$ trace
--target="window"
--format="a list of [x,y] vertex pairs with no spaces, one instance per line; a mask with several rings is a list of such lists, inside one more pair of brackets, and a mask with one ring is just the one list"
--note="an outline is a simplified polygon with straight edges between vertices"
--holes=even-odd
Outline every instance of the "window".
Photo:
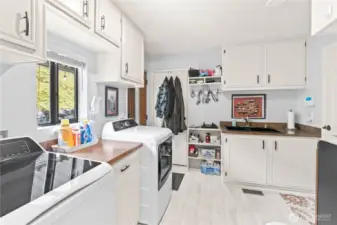
[[59,124],[61,119],[69,119],[71,123],[78,122],[78,70],[77,68],[54,62],[51,61],[44,64],[38,64],[36,76],[37,100],[37,123],[41,126]]

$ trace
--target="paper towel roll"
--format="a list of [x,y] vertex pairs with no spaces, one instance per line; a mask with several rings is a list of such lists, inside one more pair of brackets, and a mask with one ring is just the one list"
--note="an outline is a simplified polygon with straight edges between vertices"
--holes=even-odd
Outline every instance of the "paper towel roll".
[[295,113],[291,110],[288,111],[287,119],[288,117],[287,125],[287,129],[290,130],[294,130],[295,128]]

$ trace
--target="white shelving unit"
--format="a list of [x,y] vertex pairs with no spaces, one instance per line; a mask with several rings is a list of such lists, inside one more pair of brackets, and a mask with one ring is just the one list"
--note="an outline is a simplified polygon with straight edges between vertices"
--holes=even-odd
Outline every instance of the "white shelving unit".
[[[188,147],[187,151],[188,165],[188,169],[200,169],[200,166],[203,161],[215,162],[221,165],[222,152],[221,151],[221,130],[219,129],[203,128],[196,128],[190,127],[192,128],[188,128],[188,141],[187,139]],[[217,158],[211,158],[203,157],[201,154],[201,149],[214,149],[217,151],[215,152],[220,152],[220,156],[217,160]],[[204,143],[205,139],[206,133],[210,133],[211,136],[217,136],[219,139],[219,143]],[[190,145],[194,145],[197,149],[198,155],[194,156],[190,155],[189,151]],[[194,133],[198,135],[201,142],[196,142],[190,141],[190,133]]]
[[212,85],[218,86],[222,84],[222,76],[210,76],[206,77],[189,77],[189,86],[194,86],[207,85],[214,86]]

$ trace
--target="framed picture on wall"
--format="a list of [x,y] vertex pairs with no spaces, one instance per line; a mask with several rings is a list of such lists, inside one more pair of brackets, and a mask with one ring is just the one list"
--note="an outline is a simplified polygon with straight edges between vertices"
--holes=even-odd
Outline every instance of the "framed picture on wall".
[[251,119],[265,119],[266,117],[266,95],[264,94],[238,94],[236,95],[232,95],[232,118],[235,119],[241,119],[247,117]]
[[118,116],[118,100],[119,102],[118,95],[118,88],[110,87],[106,86],[105,89],[105,116],[108,117],[114,116]]

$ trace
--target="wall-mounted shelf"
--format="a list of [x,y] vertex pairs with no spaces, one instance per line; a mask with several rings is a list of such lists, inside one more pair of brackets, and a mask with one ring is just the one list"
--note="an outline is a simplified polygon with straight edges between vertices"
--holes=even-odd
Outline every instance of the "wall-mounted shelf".
[[222,84],[222,76],[210,76],[206,77],[189,77],[189,86],[193,86],[208,85],[218,85]]
[[195,143],[189,142],[188,145],[204,146],[207,147],[221,147],[221,144],[217,144],[205,143]]
[[213,159],[202,157],[194,157],[190,156],[187,158],[195,160],[203,160],[214,161],[221,162],[221,159]]

